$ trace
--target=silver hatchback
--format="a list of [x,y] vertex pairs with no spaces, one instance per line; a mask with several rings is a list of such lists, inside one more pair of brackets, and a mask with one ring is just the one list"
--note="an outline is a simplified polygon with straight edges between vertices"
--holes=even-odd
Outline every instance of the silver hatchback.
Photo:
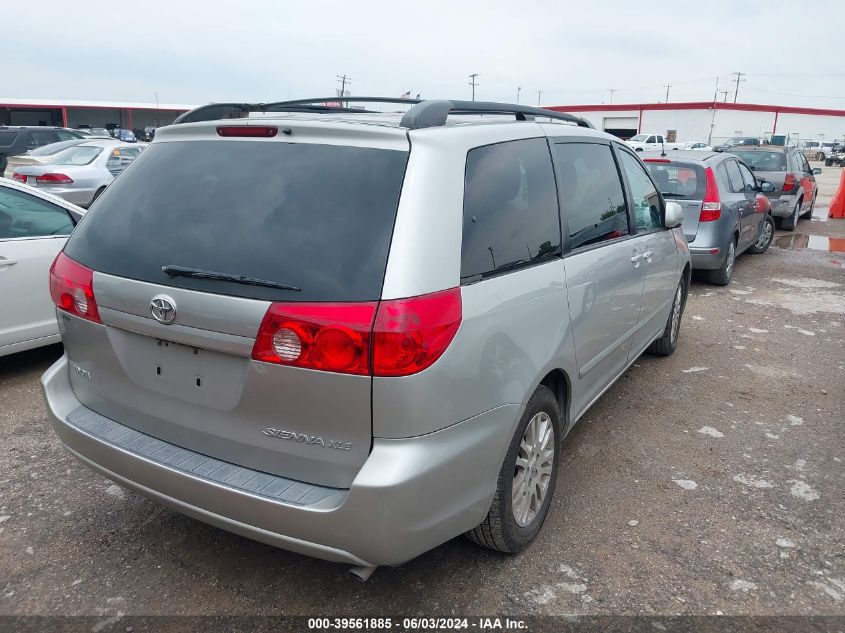
[[405,115],[348,110],[335,104],[292,102],[264,106],[218,105],[199,108],[157,133],[154,141],[107,190],[81,223],[52,267],[51,286],[66,352],[41,380],[55,431],[74,456],[116,482],[208,523],[276,546],[363,568],[402,563],[464,532],[477,543],[505,552],[520,551],[537,535],[552,501],[563,438],[586,411],[644,350],[666,356],[675,350],[690,276],[690,259],[677,203],[665,203],[641,160],[624,144],[571,115],[505,104],[413,100]]

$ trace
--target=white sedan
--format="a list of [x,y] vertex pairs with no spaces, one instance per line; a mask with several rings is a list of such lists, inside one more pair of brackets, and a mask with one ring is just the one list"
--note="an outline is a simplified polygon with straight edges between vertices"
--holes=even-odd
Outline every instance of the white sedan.
[[60,338],[54,305],[51,299],[48,280],[50,266],[75,226],[84,215],[84,210],[56,196],[0,177],[0,292],[3,308],[0,312],[0,356],[58,342]]
[[144,147],[135,143],[123,143],[113,140],[90,140],[70,147],[57,154],[49,164],[22,166],[15,168],[13,175],[15,181],[31,185],[49,192],[77,205],[87,208],[123,170],[140,154]]

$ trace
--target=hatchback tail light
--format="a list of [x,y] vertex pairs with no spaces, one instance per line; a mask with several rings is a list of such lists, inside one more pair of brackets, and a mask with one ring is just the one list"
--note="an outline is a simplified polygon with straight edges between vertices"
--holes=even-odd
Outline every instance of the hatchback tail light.
[[715,174],[711,167],[705,168],[705,192],[700,212],[700,221],[705,222],[718,220],[721,214],[721,203]]
[[101,324],[98,308],[93,290],[93,271],[66,256],[64,252],[60,252],[54,261],[50,269],[50,290],[53,301],[59,309],[74,315]]
[[783,192],[789,192],[794,190],[797,184],[797,179],[794,173],[786,173],[783,186]]
[[68,176],[61,173],[46,173],[36,177],[36,183],[41,184],[70,184],[74,181]]
[[253,360],[346,374],[384,376],[403,376],[419,372],[433,364],[446,350],[456,334],[461,321],[460,288],[410,298],[375,302],[347,303],[275,303],[270,306],[261,324],[252,353]]

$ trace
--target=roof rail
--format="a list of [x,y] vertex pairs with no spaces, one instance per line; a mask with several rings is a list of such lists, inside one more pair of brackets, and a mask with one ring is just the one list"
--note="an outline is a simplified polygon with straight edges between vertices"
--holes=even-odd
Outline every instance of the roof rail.
[[513,114],[517,120],[524,121],[539,117],[564,121],[588,128],[594,128],[587,120],[567,113],[521,105],[491,102],[445,100],[426,100],[384,97],[322,97],[265,103],[221,103],[202,106],[184,113],[175,119],[174,124],[245,117],[253,112],[357,113],[371,113],[375,111],[359,108],[349,108],[348,103],[389,103],[413,106],[402,116],[400,125],[411,130],[444,125],[449,115],[462,114]]
[[574,123],[579,126],[593,129],[593,125],[585,119],[567,113],[521,105],[492,102],[433,100],[421,102],[408,110],[402,118],[400,125],[410,129],[417,129],[444,125],[449,115],[462,114],[513,114],[518,121],[532,120],[536,117],[542,117]]

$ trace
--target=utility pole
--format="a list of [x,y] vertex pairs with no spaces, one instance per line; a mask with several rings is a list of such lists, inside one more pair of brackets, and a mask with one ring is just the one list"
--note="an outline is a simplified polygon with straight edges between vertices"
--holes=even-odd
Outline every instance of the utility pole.
[[664,102],[668,103],[669,101],[669,90],[671,86],[672,85],[668,83],[665,85],[666,89],[666,101]]
[[722,91],[718,91],[722,93],[724,97],[723,101],[727,103],[727,99],[729,92],[728,90],[724,90]]
[[538,93],[537,105],[539,106],[541,103],[541,97],[542,91],[540,90],[538,90],[537,95]]
[[716,79],[716,83],[714,93],[714,104],[717,100],[718,96],[719,89],[718,91],[719,82],[719,78],[717,75]]
[[478,85],[476,81],[476,78],[480,75],[477,73],[473,73],[469,75],[469,76],[471,80],[469,84],[472,88],[472,101],[475,101],[475,90]]
[[748,73],[739,72],[735,72],[731,74],[736,78],[735,81],[736,85],[735,90],[734,103],[736,103],[738,95],[738,90],[740,82],[745,80],[741,79],[743,75],[745,75]]
[[340,88],[338,92],[339,97],[342,105],[343,105],[343,97],[349,96],[350,92],[347,88],[347,85],[351,85],[352,78],[344,74],[342,75],[337,75],[336,77],[338,82],[340,82]]
[[519,104],[520,100],[521,87],[518,87],[517,90],[517,98],[516,103]]
[[609,89],[610,95],[610,102],[608,103],[612,104],[613,102],[613,97],[614,93],[618,91],[618,89]]

